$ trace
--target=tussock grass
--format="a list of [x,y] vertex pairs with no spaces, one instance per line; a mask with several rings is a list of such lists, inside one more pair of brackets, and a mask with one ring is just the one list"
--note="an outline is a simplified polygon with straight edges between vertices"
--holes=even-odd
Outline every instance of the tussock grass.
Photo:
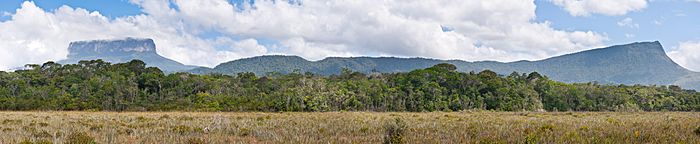
[[406,126],[405,122],[403,122],[401,118],[395,118],[395,120],[384,125],[385,133],[384,140],[384,144],[403,144],[405,139],[404,137],[406,128]]
[[94,144],[96,143],[94,138],[85,133],[79,132],[74,132],[67,136],[67,137],[65,141],[66,144]]
[[369,112],[257,113],[259,112],[233,113],[163,112],[0,112],[0,143],[172,143],[700,143],[700,113],[690,112],[510,112],[467,111],[457,112],[404,113],[392,112],[383,113]]

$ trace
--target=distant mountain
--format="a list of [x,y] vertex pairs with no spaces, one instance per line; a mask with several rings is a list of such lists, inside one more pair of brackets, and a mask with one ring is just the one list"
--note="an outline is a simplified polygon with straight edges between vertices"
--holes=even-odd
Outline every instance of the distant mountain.
[[443,60],[420,58],[366,57],[356,57],[346,58],[332,57],[317,61],[309,61],[297,56],[262,56],[243,59],[223,63],[213,68],[197,68],[189,71],[200,74],[211,73],[234,74],[242,72],[251,72],[261,75],[271,72],[288,73],[298,70],[302,72],[310,72],[325,75],[338,74],[342,68],[348,68],[354,71],[365,72],[403,72],[425,68],[444,62],[456,65],[461,72],[491,70],[504,75],[514,72],[527,73],[535,71],[546,75],[552,79],[564,82],[595,82],[610,84],[619,84],[668,85],[673,84],[688,88],[700,90],[700,73],[690,71],[678,65],[667,56],[659,42],[640,42],[630,44],[607,47],[554,57],[537,61],[521,61],[505,63],[501,62],[487,61],[470,62],[458,60]]
[[196,68],[195,66],[189,66],[167,58],[163,57],[156,53],[156,48],[152,39],[147,39],[125,38],[127,39],[111,40],[101,40],[83,41],[73,42],[69,44],[69,54],[67,59],[57,62],[64,64],[69,64],[77,63],[81,60],[90,60],[101,59],[108,62],[115,63],[122,63],[137,59],[144,61],[149,67],[157,67],[164,71],[169,72],[185,71]]

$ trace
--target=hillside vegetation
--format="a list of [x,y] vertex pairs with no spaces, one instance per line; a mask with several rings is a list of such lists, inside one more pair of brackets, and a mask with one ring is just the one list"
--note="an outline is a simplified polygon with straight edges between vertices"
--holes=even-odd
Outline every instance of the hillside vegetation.
[[331,57],[316,61],[310,61],[298,56],[260,56],[236,60],[220,64],[213,68],[199,68],[189,71],[197,74],[218,73],[232,75],[245,72],[252,72],[260,76],[273,72],[288,74],[297,71],[303,73],[308,72],[327,76],[340,73],[344,68],[363,73],[380,72],[386,73],[401,72],[409,72],[415,70],[428,68],[439,63],[447,63],[455,65],[458,71],[465,72],[490,70],[502,75],[508,75],[513,72],[526,73],[537,72],[557,81],[569,83],[575,83],[598,82],[602,84],[621,84],[632,85],[636,84],[647,85],[678,85],[690,89],[700,90],[700,73],[687,70],[676,63],[668,56],[659,42],[639,42],[629,44],[612,46],[573,53],[535,61],[498,62],[492,61],[478,61],[472,62],[460,60],[442,60],[422,58],[367,57]]
[[61,65],[51,62],[40,65],[30,65],[32,69],[13,72],[0,72],[0,110],[88,110],[111,111],[168,111],[172,110],[187,111],[343,111],[454,111],[476,109],[507,111],[538,110],[561,111],[700,111],[700,94],[690,90],[684,90],[677,86],[648,86],[604,85],[593,83],[583,83],[569,84],[553,81],[535,72],[527,74],[519,73],[503,76],[488,70],[477,73],[473,72],[467,73],[457,71],[454,65],[442,63],[426,69],[421,69],[403,73],[374,73],[366,74],[344,70],[339,75],[323,76],[307,73],[273,74],[263,77],[258,77],[252,73],[240,73],[236,76],[215,74],[207,75],[197,75],[185,73],[165,74],[157,68],[148,67],[141,61],[135,60],[128,63],[112,64],[97,60],[92,61],[82,61],[78,64]]

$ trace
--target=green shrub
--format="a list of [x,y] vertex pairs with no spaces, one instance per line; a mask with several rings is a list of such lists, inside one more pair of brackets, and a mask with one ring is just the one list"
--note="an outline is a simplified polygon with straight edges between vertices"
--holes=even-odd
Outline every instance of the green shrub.
[[136,117],[136,121],[139,122],[147,122],[151,120],[151,119],[141,116],[137,116],[139,117]]
[[33,141],[32,141],[29,139],[25,139],[19,143],[17,144],[34,144]]
[[241,136],[247,136],[251,134],[253,132],[249,129],[245,128],[239,128],[239,132],[238,135]]
[[203,130],[202,128],[192,127],[184,125],[178,125],[180,126],[176,126],[172,128],[172,131],[176,133],[183,134],[185,134],[195,132],[203,132]]
[[66,139],[66,144],[96,144],[95,139],[87,134],[82,132],[76,132],[69,134]]
[[130,135],[135,132],[133,131],[135,130],[130,129],[122,129],[118,130],[119,135],[120,134]]
[[50,125],[49,124],[44,122],[42,122],[40,123],[37,124],[41,127],[45,127]]
[[554,125],[549,124],[545,124],[540,127],[540,131],[544,132],[553,131],[554,129]]
[[208,143],[203,139],[194,137],[193,138],[189,138],[186,143],[189,144],[204,144]]
[[89,125],[89,129],[93,131],[97,131],[103,128],[103,126],[98,124],[94,125]]
[[42,139],[37,141],[33,144],[52,144],[54,143],[47,139]]
[[53,137],[53,135],[44,130],[40,130],[42,131],[33,131],[32,134],[34,137],[39,138],[46,138]]
[[181,116],[177,118],[178,120],[185,121],[189,121],[194,120],[194,118],[189,116]]
[[538,133],[531,133],[527,135],[525,139],[524,144],[536,144],[540,143],[540,137]]
[[172,128],[172,131],[176,133],[183,134],[190,132],[192,128],[188,126],[182,125],[178,126],[176,126]]
[[261,121],[270,120],[271,118],[271,116],[269,115],[265,115],[267,116],[261,116],[256,118],[257,121]]
[[385,131],[384,142],[386,144],[399,144],[404,143],[405,139],[404,138],[406,127],[406,125],[401,118],[396,118],[394,122],[387,122],[384,126]]
[[3,126],[4,125],[8,125],[21,124],[22,122],[22,120],[16,120],[6,119],[2,121]]
[[369,129],[368,127],[362,127],[362,129],[361,127],[359,131],[362,133],[366,133],[370,130]]

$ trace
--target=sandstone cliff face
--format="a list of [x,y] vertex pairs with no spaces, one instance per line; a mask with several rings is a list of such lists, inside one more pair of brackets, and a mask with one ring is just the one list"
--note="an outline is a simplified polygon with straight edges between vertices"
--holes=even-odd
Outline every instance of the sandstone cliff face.
[[161,56],[157,53],[155,44],[152,39],[126,38],[125,39],[109,40],[101,40],[83,41],[73,42],[69,44],[69,51],[68,58],[58,62],[63,64],[76,63],[82,60],[92,60],[101,59],[108,62],[115,63],[122,63],[137,59],[144,61],[149,67],[157,67],[166,72],[176,72],[189,70],[195,68],[194,66],[188,66]]

